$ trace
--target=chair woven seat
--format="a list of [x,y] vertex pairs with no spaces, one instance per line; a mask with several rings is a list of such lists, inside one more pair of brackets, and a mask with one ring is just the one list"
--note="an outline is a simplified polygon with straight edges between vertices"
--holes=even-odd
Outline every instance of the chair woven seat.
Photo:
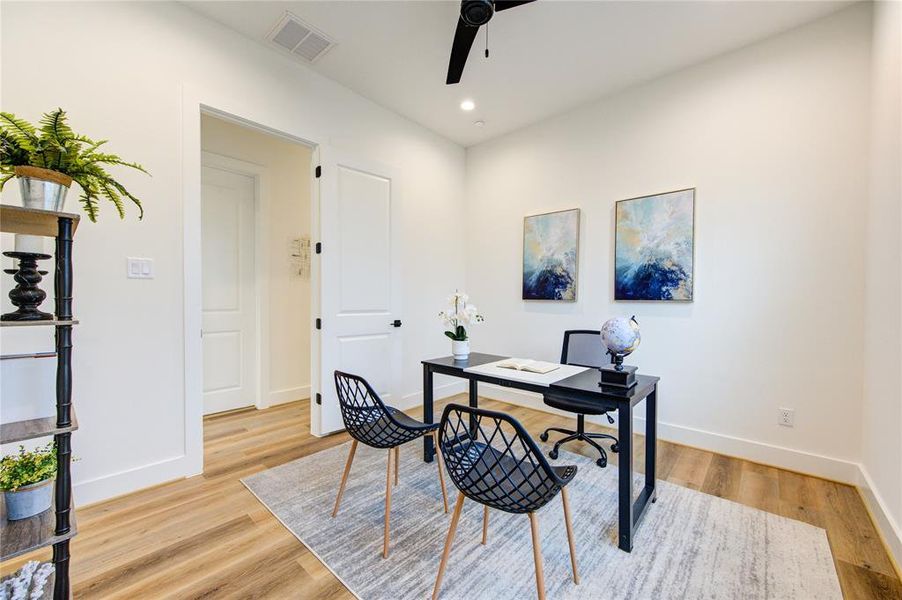
[[335,378],[344,424],[349,434],[355,439],[369,446],[377,448],[392,448],[421,437],[437,429],[438,424],[425,424],[414,419],[394,407],[385,405],[365,380],[356,376],[336,371]]
[[441,451],[450,476],[460,491],[468,497],[489,507],[511,513],[531,513],[547,504],[576,475],[576,466],[552,467],[519,423],[507,414],[448,405],[442,420],[443,429],[440,434]]

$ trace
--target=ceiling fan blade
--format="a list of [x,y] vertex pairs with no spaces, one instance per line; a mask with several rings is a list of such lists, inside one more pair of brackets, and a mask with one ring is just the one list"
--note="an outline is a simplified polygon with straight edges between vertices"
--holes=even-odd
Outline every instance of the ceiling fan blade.
[[494,8],[496,12],[505,10],[516,7],[521,5],[530,3],[536,0],[495,0],[494,4]]
[[462,19],[458,19],[458,23],[453,42],[449,63],[446,84],[457,84],[460,80],[470,51],[479,29],[479,27],[473,27],[466,24]]

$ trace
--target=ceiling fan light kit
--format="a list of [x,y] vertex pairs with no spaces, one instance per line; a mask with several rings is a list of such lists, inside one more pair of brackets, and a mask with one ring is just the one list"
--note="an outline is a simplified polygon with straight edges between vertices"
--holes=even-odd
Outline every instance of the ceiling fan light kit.
[[[533,2],[535,0],[462,0],[458,22],[453,41],[446,81],[448,85],[459,83],[469,54],[480,27],[488,24],[496,12],[505,10]],[[488,57],[488,49],[486,48],[486,57]]]

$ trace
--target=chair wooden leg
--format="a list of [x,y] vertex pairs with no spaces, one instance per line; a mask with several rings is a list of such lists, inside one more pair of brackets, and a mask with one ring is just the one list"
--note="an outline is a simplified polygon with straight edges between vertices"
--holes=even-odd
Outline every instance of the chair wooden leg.
[[443,476],[443,471],[441,453],[439,452],[437,431],[433,431],[431,434],[434,440],[434,446],[436,449],[436,461],[443,499],[444,511],[447,514],[449,510],[446,487]]
[[536,584],[538,596],[539,600],[545,600],[545,589],[543,568],[539,530],[537,515],[533,512],[528,513],[530,522],[534,555]]
[[392,478],[392,464],[393,462],[392,449],[388,449],[387,460],[386,493],[385,504],[384,533],[383,558],[387,558],[389,551],[390,512],[391,502]]
[[394,448],[394,458],[395,462],[394,471],[394,484],[396,487],[399,483],[399,451],[400,447],[398,446]]
[[346,484],[349,473],[357,447],[358,442],[355,438],[352,442],[347,460],[341,480],[339,489],[332,514],[333,519],[337,514]]
[[567,487],[562,487],[561,492],[568,542],[574,583],[578,585],[580,581],[577,568],[577,563],[574,536],[571,519],[571,515]]
[[486,545],[487,543],[488,526],[489,518],[489,507],[484,505],[483,524],[482,541],[482,545]]
[[452,516],[438,572],[432,596],[432,600],[437,600],[439,593],[443,577],[447,564],[450,552],[454,539],[465,497],[463,493],[459,493]]

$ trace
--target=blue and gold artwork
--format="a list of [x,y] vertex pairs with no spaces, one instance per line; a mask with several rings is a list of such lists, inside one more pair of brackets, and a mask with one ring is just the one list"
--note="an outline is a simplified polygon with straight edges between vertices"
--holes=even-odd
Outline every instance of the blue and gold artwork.
[[693,300],[694,224],[694,188],[621,201],[616,204],[615,279],[615,300],[688,301]]
[[579,209],[569,210],[525,217],[524,225],[522,299],[527,300],[544,300],[575,301],[577,288],[577,261],[579,226]]

